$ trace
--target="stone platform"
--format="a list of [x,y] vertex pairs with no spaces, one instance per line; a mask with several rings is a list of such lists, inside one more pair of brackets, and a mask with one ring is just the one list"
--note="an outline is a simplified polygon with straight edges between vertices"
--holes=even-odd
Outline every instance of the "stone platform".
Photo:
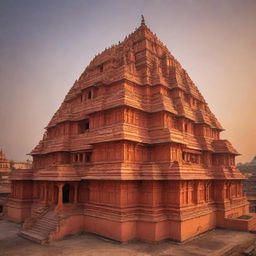
[[256,235],[248,232],[243,232],[220,229],[212,230],[184,243],[177,243],[170,241],[165,241],[157,243],[147,243],[139,241],[133,241],[129,243],[123,244],[94,235],[85,233],[68,237],[62,240],[57,241],[53,241],[49,244],[45,245],[40,245],[18,236],[20,225],[3,220],[0,220],[0,256],[27,256],[31,255],[36,256],[67,256],[96,256],[100,255],[109,256],[177,256],[198,256],[209,255],[213,256],[230,255],[234,256],[239,255],[249,247],[256,241]]

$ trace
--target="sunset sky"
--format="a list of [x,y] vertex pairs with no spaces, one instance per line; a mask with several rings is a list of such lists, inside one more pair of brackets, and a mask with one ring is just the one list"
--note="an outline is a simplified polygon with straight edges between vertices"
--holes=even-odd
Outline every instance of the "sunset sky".
[[122,40],[140,24],[140,15],[144,14],[146,23],[150,28],[167,47],[186,70],[201,92],[208,103],[210,108],[226,130],[221,137],[229,140],[242,155],[237,158],[237,162],[246,162],[251,160],[256,153],[256,0],[250,0],[174,0],[144,0],[103,1],[71,0],[0,0],[0,144],[9,159],[20,160],[25,160],[27,155],[37,144],[42,137],[44,129],[59,106],[73,83],[77,79],[93,57],[107,47]]

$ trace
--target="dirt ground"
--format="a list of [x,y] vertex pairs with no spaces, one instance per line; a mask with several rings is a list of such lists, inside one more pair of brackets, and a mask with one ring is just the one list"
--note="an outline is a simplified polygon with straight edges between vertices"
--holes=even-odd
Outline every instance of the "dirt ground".
[[54,256],[177,256],[196,256],[209,255],[213,256],[228,255],[240,255],[239,251],[248,247],[256,241],[256,235],[251,233],[218,229],[208,232],[182,244],[169,241],[164,241],[157,243],[149,243],[138,241],[134,241],[124,244],[103,238],[93,234],[89,234],[85,233],[67,237],[64,239],[57,241],[53,241],[47,245],[40,245],[18,236],[18,233],[20,225],[3,220],[0,220],[0,256]]

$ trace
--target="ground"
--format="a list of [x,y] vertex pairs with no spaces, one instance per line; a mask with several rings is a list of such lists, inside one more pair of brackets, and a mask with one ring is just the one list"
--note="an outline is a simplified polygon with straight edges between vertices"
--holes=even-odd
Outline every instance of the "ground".
[[256,241],[256,235],[251,233],[218,229],[210,231],[184,243],[177,243],[170,241],[165,241],[157,243],[149,243],[138,241],[133,241],[129,243],[123,244],[94,235],[85,233],[68,237],[59,241],[53,241],[47,245],[40,245],[18,236],[20,225],[3,220],[0,220],[0,256],[27,256],[31,255],[36,256],[106,256],[190,256],[201,256],[209,255],[213,256],[228,255],[242,255],[238,253],[248,247]]

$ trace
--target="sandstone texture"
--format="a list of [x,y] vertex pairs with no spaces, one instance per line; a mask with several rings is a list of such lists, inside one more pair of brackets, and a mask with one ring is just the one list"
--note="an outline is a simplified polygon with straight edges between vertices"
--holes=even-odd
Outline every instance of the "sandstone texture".
[[20,235],[40,243],[62,238],[67,235],[85,231],[122,242],[137,239],[154,242],[166,239],[184,241],[208,230],[220,227],[241,230],[255,230],[256,220],[254,215],[248,213],[248,203],[243,192],[242,181],[244,177],[235,166],[235,157],[238,153],[229,141],[221,139],[219,135],[223,128],[209,108],[205,100],[187,73],[166,47],[147,26],[143,18],[139,27],[121,42],[106,49],[94,58],[69,91],[60,107],[51,119],[41,140],[31,153],[33,160],[32,168],[28,170],[17,170],[12,173],[12,191],[7,209],[9,219],[16,222],[24,222]]

